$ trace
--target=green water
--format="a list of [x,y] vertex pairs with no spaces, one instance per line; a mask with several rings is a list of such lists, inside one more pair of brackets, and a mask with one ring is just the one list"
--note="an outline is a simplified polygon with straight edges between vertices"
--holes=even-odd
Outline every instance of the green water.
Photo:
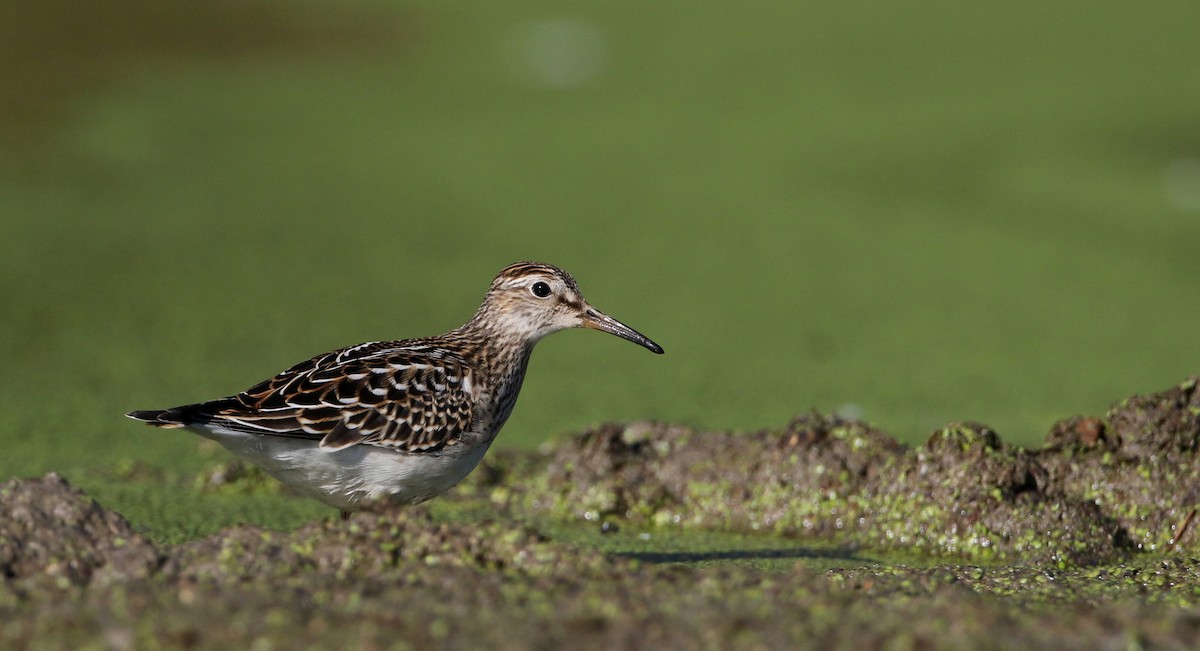
[[609,3],[590,5],[402,2],[209,4],[171,7],[125,0],[97,9],[67,0],[0,8],[0,357],[1,478],[56,470],[93,484],[106,503],[169,538],[192,536],[237,519],[290,527],[318,511],[280,498],[195,497],[187,485],[88,480],[135,460],[184,478],[212,463],[190,435],[150,430],[120,417],[129,409],[162,407],[231,394],[307,356],[345,344],[442,332],[470,316],[495,270],[522,257],[550,260],[572,271],[593,303],[663,344],[663,358],[594,332],[559,334],[540,345],[518,407],[498,445],[528,448],[599,421],[656,418],[716,429],[774,426],[809,408],[854,412],[910,441],[951,420],[980,419],[1016,443],[1036,443],[1059,417],[1101,412],[1112,399],[1169,385],[1196,371],[1200,217],[1193,161],[1199,156],[1196,6],[1179,4],[1132,8],[1122,2],[964,6],[955,2],[720,5]]

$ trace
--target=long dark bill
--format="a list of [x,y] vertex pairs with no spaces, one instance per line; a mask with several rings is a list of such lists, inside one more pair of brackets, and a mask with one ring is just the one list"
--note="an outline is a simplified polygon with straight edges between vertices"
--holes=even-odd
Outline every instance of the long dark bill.
[[645,336],[621,322],[598,311],[593,308],[588,308],[582,323],[583,327],[599,330],[612,334],[640,345],[657,354],[663,354],[664,350],[657,344]]

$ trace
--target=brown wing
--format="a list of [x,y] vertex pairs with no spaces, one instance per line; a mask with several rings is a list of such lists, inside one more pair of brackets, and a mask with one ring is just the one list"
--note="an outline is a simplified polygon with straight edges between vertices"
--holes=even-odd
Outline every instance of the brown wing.
[[434,451],[458,440],[473,424],[470,368],[461,357],[446,349],[431,346],[373,343],[340,350],[306,361],[231,398],[214,403],[213,420],[244,430],[287,436],[320,439],[321,448],[336,450],[362,443],[410,451]]

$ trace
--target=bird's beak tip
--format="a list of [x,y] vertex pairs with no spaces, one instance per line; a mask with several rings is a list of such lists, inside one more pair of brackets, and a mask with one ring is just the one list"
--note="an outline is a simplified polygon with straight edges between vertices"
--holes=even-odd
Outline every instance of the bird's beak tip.
[[637,344],[656,354],[664,354],[663,348],[632,328],[594,309],[588,309],[581,323],[582,327],[598,330],[612,334]]

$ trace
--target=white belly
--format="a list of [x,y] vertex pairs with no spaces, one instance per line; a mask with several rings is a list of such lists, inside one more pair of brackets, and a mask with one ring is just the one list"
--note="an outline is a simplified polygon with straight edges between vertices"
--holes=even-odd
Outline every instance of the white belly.
[[445,492],[465,478],[479,464],[491,442],[481,440],[477,445],[468,444],[469,436],[460,444],[449,446],[440,452],[411,453],[369,445],[356,445],[336,451],[327,451],[319,448],[317,441],[223,430],[202,430],[197,428],[192,430],[219,443],[233,454],[259,466],[281,482],[333,507],[347,511],[359,510],[375,500],[390,499],[409,504],[422,503]]

